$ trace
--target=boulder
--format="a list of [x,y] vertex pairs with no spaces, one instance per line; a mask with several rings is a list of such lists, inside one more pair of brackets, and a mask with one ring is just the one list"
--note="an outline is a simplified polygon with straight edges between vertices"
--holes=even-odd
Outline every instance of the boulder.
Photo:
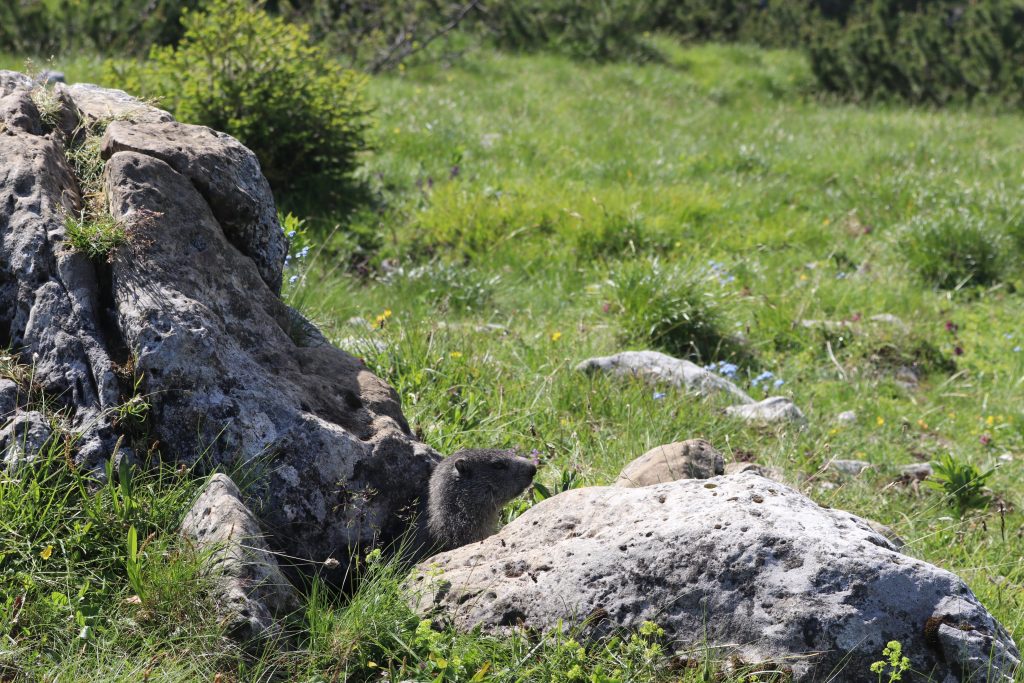
[[[137,389],[150,402],[149,425],[164,460],[245,472],[252,508],[275,550],[314,562],[336,559],[328,580],[344,578],[350,554],[400,539],[439,455],[413,437],[394,391],[353,356],[331,345],[314,325],[279,299],[281,274],[287,246],[268,185],[253,154],[231,137],[204,127],[176,123],[169,114],[118,91],[90,85],[56,85],[55,130],[7,128],[0,132],[0,275],[0,343],[34,364],[34,379],[66,414],[77,436],[73,456],[79,466],[100,478],[121,434],[113,420],[117,406],[132,398],[135,377],[143,378]],[[127,241],[104,258],[92,260],[70,247],[64,217],[81,209],[79,183],[67,161],[65,145],[80,145],[87,127],[94,133],[105,130],[100,144],[104,201]],[[31,81],[0,73],[0,95],[28,95]]]
[[702,396],[717,394],[724,394],[734,403],[746,404],[753,403],[753,399],[732,382],[689,361],[675,358],[659,352],[649,351],[631,351],[608,356],[591,358],[583,361],[576,366],[577,371],[591,373],[600,372],[617,376],[635,377],[647,382],[655,384],[660,383],[683,388]]
[[464,630],[500,633],[520,626],[544,631],[580,626],[584,635],[600,635],[614,628],[635,629],[648,620],[660,625],[674,648],[714,649],[715,657],[753,663],[785,661],[791,667],[795,680],[874,681],[870,669],[889,640],[899,640],[915,671],[949,683],[959,680],[1009,681],[1020,654],[1009,635],[958,577],[933,565],[905,555],[864,520],[844,511],[823,508],[793,489],[751,473],[700,480],[683,480],[641,488],[601,487],[571,490],[539,503],[489,539],[432,557],[417,567],[409,580],[414,608],[422,615]]
[[279,619],[295,612],[301,607],[298,594],[283,574],[274,556],[269,550],[257,520],[243,502],[240,491],[227,475],[219,473],[214,475],[182,521],[181,532],[193,542],[198,550],[210,552],[209,566],[213,576],[216,606],[221,618],[235,637],[243,640],[272,639],[280,635]]
[[674,481],[678,479],[705,479],[724,473],[724,460],[722,454],[708,442],[702,439],[694,439],[657,446],[627,465],[618,476],[615,485],[622,487],[639,487]]
[[806,419],[802,411],[795,405],[791,399],[784,397],[770,397],[758,402],[741,405],[728,406],[725,410],[726,414],[739,418],[747,422],[765,424],[794,423],[800,425],[806,425]]

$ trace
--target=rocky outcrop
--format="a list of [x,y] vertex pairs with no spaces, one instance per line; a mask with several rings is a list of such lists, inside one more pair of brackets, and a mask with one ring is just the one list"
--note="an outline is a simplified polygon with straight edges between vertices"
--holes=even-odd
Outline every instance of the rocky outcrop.
[[[100,475],[121,433],[115,421],[116,408],[131,397],[135,377],[141,379],[138,389],[150,403],[148,430],[165,460],[245,471],[254,510],[273,548],[308,561],[338,560],[335,577],[343,577],[351,552],[396,539],[408,528],[405,514],[424,493],[437,454],[412,436],[394,391],[351,355],[331,346],[315,327],[278,298],[286,245],[270,192],[254,154],[228,135],[173,121],[170,115],[120,92],[86,85],[55,86],[60,109],[44,122],[31,96],[32,82],[8,71],[0,74],[0,96],[10,113],[0,133],[0,342],[34,363],[33,380],[63,407],[77,433],[75,461]],[[64,218],[82,209],[81,190],[66,156],[67,146],[101,150],[103,206],[127,240],[103,258],[92,260],[70,246]],[[84,130],[103,137],[84,146]]]
[[464,630],[478,628],[492,633],[518,627],[543,630],[579,626],[596,635],[616,627],[635,628],[648,619],[663,627],[674,648],[714,648],[715,656],[750,663],[783,662],[798,680],[873,681],[869,668],[890,640],[900,641],[915,670],[937,681],[1008,681],[1020,655],[1005,629],[984,609],[962,580],[942,569],[902,554],[864,520],[843,511],[822,508],[795,490],[751,473],[700,480],[686,480],[640,488],[603,487],[571,490],[539,503],[486,541],[437,555],[421,565],[410,580],[419,613]]
[[218,473],[213,476],[182,522],[181,530],[194,544],[199,551],[209,552],[216,607],[220,612],[220,619],[234,636],[242,640],[272,639],[280,635],[280,619],[297,612],[300,606],[298,595],[286,578],[266,544],[258,522],[246,506],[238,489],[228,476]]

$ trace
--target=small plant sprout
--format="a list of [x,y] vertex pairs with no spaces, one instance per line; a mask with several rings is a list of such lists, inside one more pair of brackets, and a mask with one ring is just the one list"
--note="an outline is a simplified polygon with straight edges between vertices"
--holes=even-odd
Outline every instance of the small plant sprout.
[[982,509],[988,507],[992,501],[991,493],[985,489],[985,482],[994,473],[995,468],[982,472],[975,466],[969,463],[959,461],[951,454],[947,454],[937,462],[933,464],[934,476],[926,481],[929,486],[942,492],[949,503],[961,518],[972,509]]
[[871,672],[876,674],[878,682],[882,683],[884,674],[888,668],[888,683],[893,683],[897,681],[901,681],[903,673],[909,670],[911,665],[909,658],[902,655],[902,647],[900,641],[889,641],[883,650],[882,655],[885,659],[874,662],[870,667]]

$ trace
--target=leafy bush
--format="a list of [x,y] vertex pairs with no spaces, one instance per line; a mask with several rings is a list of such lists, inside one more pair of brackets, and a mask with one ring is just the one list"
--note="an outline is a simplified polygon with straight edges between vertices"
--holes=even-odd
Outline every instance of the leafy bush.
[[181,37],[180,18],[184,10],[198,6],[200,0],[89,0],[19,0],[0,3],[0,50],[24,54],[49,55],[84,49],[110,54],[143,53],[153,44],[171,44]]
[[334,54],[344,56],[350,64],[374,73],[395,67],[414,54],[437,42],[449,42],[453,30],[466,20],[472,18],[479,9],[479,1],[424,0],[387,0],[380,2],[338,2],[334,0],[286,0],[280,6],[281,14],[290,21],[301,22],[307,25],[314,40],[328,48]]
[[1024,102],[1024,5],[1018,0],[988,0],[972,3],[901,0],[874,0],[856,7],[844,28],[834,24],[831,29],[817,32],[809,46],[812,68],[822,88],[852,99],[897,99],[917,103],[942,104],[951,101],[968,101],[981,96],[998,96],[1016,104]]
[[969,285],[990,285],[1000,281],[1007,267],[1010,241],[1004,234],[989,227],[983,218],[962,209],[946,209],[935,215],[916,215],[903,229],[898,238],[898,248],[901,254],[924,281],[938,288],[951,289]]
[[608,282],[611,301],[609,309],[619,316],[624,341],[652,346],[678,357],[688,357],[703,361],[735,356],[743,350],[738,341],[725,332],[721,298],[707,284],[713,275],[698,269],[687,269],[681,266],[667,267],[656,259],[624,263],[611,274]]
[[180,119],[230,133],[257,153],[266,177],[278,189],[295,189],[315,177],[328,184],[346,180],[358,164],[357,154],[366,149],[370,110],[362,95],[366,78],[337,65],[325,50],[310,44],[307,31],[268,15],[259,4],[253,6],[244,0],[212,0],[205,11],[183,14],[184,35],[178,47],[153,48],[149,63],[112,73],[130,91],[160,98]]
[[623,59],[646,60],[654,57],[655,53],[643,44],[641,34],[651,26],[652,13],[649,4],[639,0],[602,0],[598,2],[581,3],[574,0],[495,0],[487,4],[483,24],[499,47],[512,50],[532,51],[546,49],[575,58],[602,62]]

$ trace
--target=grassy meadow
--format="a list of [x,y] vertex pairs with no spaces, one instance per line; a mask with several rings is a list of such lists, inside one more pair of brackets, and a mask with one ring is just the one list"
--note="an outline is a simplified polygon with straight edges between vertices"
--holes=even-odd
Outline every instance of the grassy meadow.
[[[840,104],[819,98],[802,55],[741,46],[682,47],[659,39],[665,63],[590,65],[553,57],[474,51],[452,65],[424,63],[372,78],[368,85],[377,121],[373,146],[358,176],[363,202],[278,197],[294,239],[284,296],[399,391],[409,422],[424,441],[447,454],[464,447],[515,447],[541,457],[539,480],[549,489],[610,483],[625,464],[657,444],[706,437],[731,460],[750,460],[778,470],[782,479],[824,505],[843,508],[888,525],[907,542],[906,552],[960,574],[1019,642],[1024,634],[1024,516],[1020,511],[1024,457],[1024,204],[1021,193],[1022,115],[993,109],[928,109]],[[373,558],[356,596],[336,596],[317,584],[278,650],[239,652],[203,606],[201,562],[172,533],[198,483],[172,473],[140,474],[133,490],[86,491],[71,475],[55,478],[44,469],[0,491],[1,555],[19,569],[0,584],[0,605],[21,622],[0,627],[0,680],[468,680],[523,681],[750,680],[722,672],[711,652],[682,662],[654,632],[582,647],[567,636],[494,638],[432,631],[419,624],[401,602],[400,569]],[[735,380],[754,397],[789,395],[806,414],[809,426],[755,427],[723,415],[719,399],[698,400],[679,390],[578,374],[573,367],[584,358],[644,347],[690,354],[702,363],[731,359],[738,367]],[[988,500],[959,512],[955,496],[901,479],[899,467],[947,456],[987,477]],[[57,60],[71,80],[104,80],[98,59]],[[865,460],[873,466],[854,477],[828,468],[833,459]],[[694,349],[681,334],[693,322],[711,341]],[[142,551],[125,550],[129,525],[150,541]],[[21,68],[20,58],[2,57],[0,68]],[[525,499],[509,506],[509,518],[527,506]],[[838,413],[853,410],[857,420],[840,423]],[[900,321],[871,321],[882,313]]]

